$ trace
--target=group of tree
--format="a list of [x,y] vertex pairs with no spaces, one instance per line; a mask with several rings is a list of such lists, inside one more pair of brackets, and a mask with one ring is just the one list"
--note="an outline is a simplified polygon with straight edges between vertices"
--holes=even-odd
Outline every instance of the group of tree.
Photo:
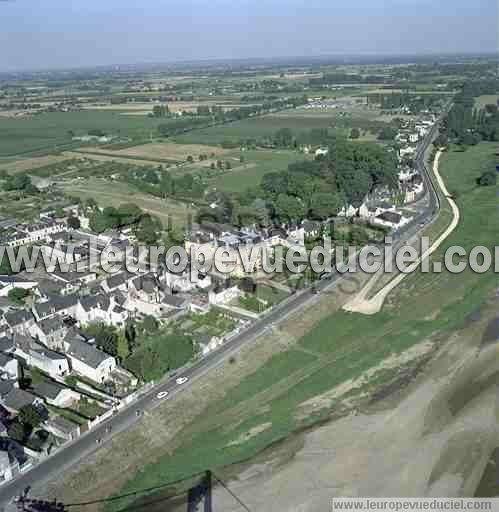
[[445,119],[442,132],[450,141],[466,146],[477,144],[482,140],[495,141],[499,141],[499,119],[498,104],[493,104],[487,105],[483,108],[479,109],[475,107],[475,98],[482,95],[489,94],[497,94],[498,89],[496,80],[485,79],[468,81],[464,83],[460,91],[454,98],[453,105]]
[[159,105],[155,105],[152,110],[152,116],[156,118],[164,118],[170,116],[170,112],[168,106],[169,105],[163,104]]
[[33,405],[25,405],[19,411],[19,413],[14,422],[11,423],[8,430],[9,437],[16,441],[23,443],[42,422],[44,418],[40,410]]
[[267,226],[273,223],[278,224],[299,222],[305,218],[322,220],[335,216],[343,207],[351,204],[355,207],[360,206],[366,195],[377,186],[397,187],[397,160],[394,152],[373,143],[358,143],[335,137],[329,139],[329,153],[320,159],[299,161],[289,165],[287,171],[277,171],[266,173],[258,186],[239,193],[230,194],[220,191],[212,191],[203,198],[209,206],[198,211],[197,218],[199,222],[225,222],[240,226],[251,224]]
[[19,191],[22,193],[31,194],[35,194],[39,191],[32,183],[30,177],[24,174],[18,174],[16,175],[8,176],[4,179],[3,186],[4,191]]
[[116,208],[111,206],[103,209],[94,208],[90,216],[89,225],[92,230],[97,233],[101,233],[109,229],[120,229],[131,226],[138,241],[143,243],[152,244],[156,242],[162,228],[160,222],[149,214],[142,211],[136,204],[124,204]]
[[20,305],[24,304],[26,299],[30,294],[29,290],[23,288],[15,287],[8,292],[8,296],[9,300],[10,300],[16,304]]

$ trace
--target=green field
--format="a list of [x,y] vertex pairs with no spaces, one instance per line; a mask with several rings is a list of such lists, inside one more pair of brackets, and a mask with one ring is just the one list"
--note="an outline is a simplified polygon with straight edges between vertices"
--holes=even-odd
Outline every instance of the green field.
[[87,134],[89,130],[99,129],[107,134],[144,139],[149,137],[151,130],[155,130],[158,124],[168,122],[164,119],[153,119],[143,116],[124,116],[117,112],[91,111],[82,111],[78,112],[58,113],[46,113],[30,117],[17,118],[13,119],[0,117],[0,157],[3,157],[37,151],[53,151],[59,149],[63,145],[72,145],[70,130],[77,136]]
[[489,104],[496,105],[499,100],[499,95],[483,95],[476,98],[475,101],[476,108],[481,109],[482,109],[487,105]]
[[315,128],[327,128],[331,126],[333,116],[311,114],[307,116],[299,114],[295,115],[289,112],[285,114],[272,114],[259,117],[255,117],[236,122],[204,129],[195,130],[184,135],[175,137],[175,141],[181,143],[219,144],[225,141],[237,142],[242,139],[257,138],[264,136],[269,136],[273,134],[281,128],[289,128],[296,132],[305,132]]
[[[242,153],[244,156],[244,164],[238,163],[239,152],[234,152],[232,157],[236,162],[231,170],[208,180],[208,183],[218,189],[230,192],[241,192],[250,187],[253,187],[258,185],[263,175],[271,171],[279,171],[287,169],[289,164],[296,161],[306,159],[305,155],[295,151],[281,150],[249,150]],[[230,156],[224,160],[230,159]]]
[[[207,469],[219,467],[251,457],[272,443],[289,435],[297,429],[327,417],[335,407],[334,399],[328,406],[319,407],[300,420],[299,411],[304,402],[325,392],[350,379],[355,379],[390,355],[399,354],[437,332],[444,333],[463,324],[467,315],[475,310],[496,286],[492,271],[482,275],[467,271],[459,275],[444,272],[440,274],[416,274],[408,276],[381,313],[373,317],[341,312],[334,313],[320,322],[288,350],[274,356],[256,372],[245,378],[222,399],[213,404],[182,431],[182,445],[172,453],[145,467],[129,481],[119,494],[156,485]],[[448,152],[441,159],[441,174],[455,194],[462,216],[462,222],[432,259],[441,261],[443,248],[453,245],[461,245],[469,250],[472,246],[483,245],[492,248],[497,238],[499,219],[497,215],[497,187],[477,187],[474,182],[484,169],[494,165],[495,144],[483,143],[464,152]],[[233,442],[256,427],[271,424],[256,436],[248,436],[244,442]],[[382,382],[394,374],[387,371],[375,374],[375,382]],[[113,511],[124,506],[122,501],[108,508]]]

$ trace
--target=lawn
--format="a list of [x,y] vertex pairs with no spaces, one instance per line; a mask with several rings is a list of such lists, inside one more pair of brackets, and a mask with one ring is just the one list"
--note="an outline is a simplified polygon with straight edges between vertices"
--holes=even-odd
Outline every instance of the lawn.
[[[225,156],[225,160],[233,161],[233,169],[208,180],[209,184],[220,190],[231,192],[240,192],[250,187],[257,186],[264,175],[271,171],[277,171],[286,170],[289,164],[296,161],[306,159],[305,155],[295,151],[285,150],[249,150],[242,153],[234,152]],[[244,163],[239,163],[239,156],[244,154]]]
[[[326,317],[289,349],[274,356],[254,373],[244,378],[238,385],[227,392],[224,398],[214,403],[182,432],[182,444],[172,453],[145,467],[128,482],[120,493],[149,487],[203,470],[222,466],[251,457],[272,443],[287,436],[296,429],[323,419],[333,411],[338,402],[334,398],[324,405],[302,414],[305,403],[318,397],[350,379],[357,378],[389,356],[398,354],[424,340],[436,332],[443,333],[462,325],[467,315],[475,310],[497,285],[492,273],[480,274],[469,272],[459,275],[444,273],[438,275],[424,274],[409,276],[394,294],[382,312],[373,317],[339,311]],[[475,187],[475,180],[486,167],[494,163],[495,144],[482,143],[463,153],[449,152],[441,159],[441,174],[455,192],[462,215],[462,222],[445,245],[462,245],[468,249],[473,245],[493,246],[499,229],[499,219],[497,215],[497,187]],[[247,436],[246,442],[233,442],[253,429],[269,424],[259,435]],[[394,371],[375,373],[375,382],[380,382]],[[442,259],[440,250],[432,259]]]
[[84,135],[93,129],[99,129],[108,134],[144,139],[149,137],[151,130],[155,130],[158,124],[168,122],[168,120],[136,116],[122,116],[119,112],[97,111],[83,111],[79,112],[57,113],[46,113],[30,117],[17,118],[13,119],[0,117],[0,157],[3,157],[37,151],[53,152],[67,146],[72,147],[72,134],[79,135]]

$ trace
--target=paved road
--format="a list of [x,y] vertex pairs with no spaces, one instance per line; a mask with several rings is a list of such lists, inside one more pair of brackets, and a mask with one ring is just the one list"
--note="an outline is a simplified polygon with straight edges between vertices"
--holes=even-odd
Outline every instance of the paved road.
[[[118,433],[127,430],[141,418],[135,413],[147,411],[159,405],[162,401],[157,399],[157,393],[167,390],[169,398],[180,393],[198,379],[220,365],[246,345],[256,340],[273,326],[317,299],[317,295],[308,288],[296,293],[275,307],[263,317],[251,324],[228,342],[186,370],[165,381],[160,382],[131,405],[121,410],[109,419],[72,442],[67,444],[59,451],[42,461],[28,472],[1,486],[0,491],[0,506],[4,506],[14,498],[22,493],[26,487],[31,486],[35,495],[43,495],[44,485],[54,480],[65,471],[93,453]],[[436,125],[418,148],[415,161],[422,174],[428,192],[427,203],[406,227],[394,235],[394,248],[400,246],[422,229],[422,225],[428,224],[439,208],[439,201],[429,173],[424,162],[424,153],[433,139],[436,132]],[[319,293],[334,286],[341,275],[334,272],[316,284],[316,292]],[[179,377],[188,377],[188,382],[180,386],[174,381]],[[98,445],[97,440],[102,440]]]

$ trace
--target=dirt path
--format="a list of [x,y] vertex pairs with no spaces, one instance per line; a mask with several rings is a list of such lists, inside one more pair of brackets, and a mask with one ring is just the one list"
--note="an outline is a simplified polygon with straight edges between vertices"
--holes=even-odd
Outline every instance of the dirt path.
[[374,286],[381,275],[383,274],[382,269],[376,273],[366,286],[354,299],[344,306],[345,311],[357,312],[368,315],[372,315],[378,313],[382,308],[386,298],[405,278],[409,274],[417,269],[421,263],[438,249],[445,240],[449,237],[459,224],[460,216],[459,209],[449,193],[444,182],[439,173],[438,166],[440,157],[442,152],[438,151],[435,158],[433,166],[433,171],[442,192],[445,196],[451,207],[453,217],[451,222],[446,229],[429,248],[402,272],[400,273],[370,299],[366,299],[367,294]]

